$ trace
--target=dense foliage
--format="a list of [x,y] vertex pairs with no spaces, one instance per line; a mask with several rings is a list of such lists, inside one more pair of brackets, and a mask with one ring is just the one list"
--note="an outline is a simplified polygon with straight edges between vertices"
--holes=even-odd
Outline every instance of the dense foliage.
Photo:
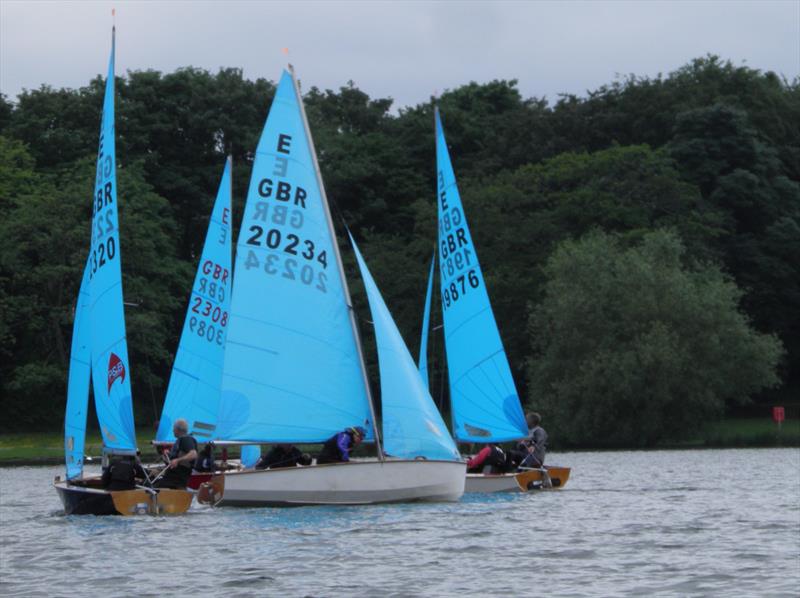
[[645,234],[641,242],[626,250],[615,236],[600,232],[590,233],[577,242],[565,241],[547,261],[545,297],[532,314],[529,330],[538,352],[528,365],[531,393],[566,443],[600,446],[645,446],[681,438],[698,431],[705,422],[723,413],[726,401],[744,402],[755,391],[778,384],[774,368],[783,351],[776,337],[755,332],[737,308],[741,292],[716,267],[699,264],[690,269],[683,265],[684,249],[675,233],[656,231]]
[[[599,442],[595,434],[561,427],[558,408],[545,395],[559,375],[549,369],[551,344],[540,318],[562,273],[549,260],[606,243],[622,252],[650,246],[654,230],[670,228],[672,245],[683,247],[680,272],[696,281],[695,294],[726,292],[725,309],[738,316],[748,339],[779,339],[786,355],[770,375],[770,364],[740,369],[728,380],[718,361],[697,362],[715,381],[712,413],[748,394],[759,400],[796,395],[800,373],[800,83],[707,57],[698,59],[666,77],[621,80],[581,97],[564,96],[553,106],[538,98],[522,98],[513,80],[469,85],[446,92],[438,99],[466,211],[521,395],[531,404],[552,410],[554,431],[575,442]],[[123,269],[126,309],[136,415],[141,424],[158,417],[194,267],[226,153],[234,154],[234,213],[241,214],[254,151],[275,87],[270,81],[244,79],[239,69],[224,69],[215,74],[189,67],[172,73],[133,72],[117,80],[117,138]],[[0,389],[3,429],[59,426],[63,413],[72,311],[89,238],[90,197],[104,83],[99,77],[80,90],[43,88],[22,93],[14,103],[0,95]],[[391,99],[373,99],[352,84],[337,91],[310,89],[304,96],[333,212],[352,229],[411,349],[416,351],[427,270],[436,235],[433,112],[430,102],[391,113]],[[430,345],[434,396],[446,408],[441,336],[434,333]],[[667,392],[670,401],[705,401],[693,395],[688,386]],[[594,338],[585,347],[599,363],[607,338]],[[673,409],[660,409],[667,430],[682,426]],[[603,334],[619,334],[629,322],[611,319]],[[532,333],[520,324],[533,312]],[[578,370],[578,355],[561,375]],[[757,393],[780,380],[772,394]],[[366,304],[355,288],[359,310]]]

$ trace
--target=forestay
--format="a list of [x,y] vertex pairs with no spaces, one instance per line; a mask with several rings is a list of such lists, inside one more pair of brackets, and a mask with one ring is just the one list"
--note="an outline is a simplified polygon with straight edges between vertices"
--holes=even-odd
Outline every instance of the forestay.
[[440,283],[454,433],[457,440],[468,442],[499,442],[521,438],[527,434],[527,428],[517,392],[491,307],[484,280],[466,220],[447,148],[438,108],[436,114],[437,189]]
[[387,456],[412,459],[418,457],[447,460],[460,460],[459,452],[442,419],[416,366],[352,236],[350,238],[354,249],[367,294],[375,332],[380,371],[384,450]]
[[172,429],[175,420],[182,418],[188,421],[191,434],[200,440],[209,440],[214,437],[219,407],[226,334],[230,313],[232,279],[231,268],[231,176],[231,162],[228,158],[223,172],[212,213],[191,294],[178,349],[173,366],[165,402],[156,437],[156,442],[174,442],[175,438]]
[[429,378],[427,360],[427,352],[428,332],[430,316],[430,311],[435,261],[435,252],[431,263],[426,294],[420,344],[419,359],[418,365],[419,371],[426,388],[429,388]]
[[91,299],[89,291],[89,266],[87,265],[84,271],[74,313],[73,331],[71,344],[65,422],[65,454],[67,479],[77,478],[82,476],[88,408],[89,389],[91,370],[90,338],[91,332],[89,313]]
[[284,71],[258,145],[236,252],[235,276],[223,372],[222,395],[217,433],[221,440],[253,442],[321,442],[348,426],[360,425],[370,432],[372,428],[366,388],[336,254],[334,240],[324,204],[291,73]]
[[95,191],[93,201],[92,236],[89,264],[89,291],[91,299],[90,307],[92,376],[95,404],[103,438],[104,450],[111,452],[133,453],[136,449],[130,379],[131,375],[127,349],[124,318],[117,202],[117,189],[115,155],[114,106],[114,43],[112,35],[112,47],[107,78],[98,151]]

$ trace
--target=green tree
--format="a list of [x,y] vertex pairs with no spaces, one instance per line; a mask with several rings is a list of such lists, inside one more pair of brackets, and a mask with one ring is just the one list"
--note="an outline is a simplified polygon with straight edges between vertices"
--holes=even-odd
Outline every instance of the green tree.
[[684,266],[685,250],[678,237],[666,230],[646,234],[640,243],[626,249],[618,237],[597,231],[579,240],[563,242],[546,264],[546,294],[530,315],[529,332],[536,351],[527,368],[531,393],[530,405],[544,412],[558,438],[568,444],[598,446],[651,446],[662,441],[677,441],[694,433],[709,419],[721,415],[727,402],[742,403],[754,392],[779,384],[776,367],[784,349],[776,336],[757,333],[737,307],[742,292],[715,267],[706,265]]
[[623,235],[632,242],[658,227],[675,227],[695,257],[709,257],[709,241],[718,234],[719,225],[702,200],[695,186],[683,181],[672,160],[663,152],[656,152],[645,146],[614,147],[593,153],[565,153],[539,164],[524,166],[513,172],[480,181],[467,177],[459,179],[459,187],[498,325],[521,392],[525,391],[524,365],[530,353],[530,343],[524,329],[518,325],[520,315],[529,301],[538,301],[542,295],[544,278],[541,269],[557,244],[567,238],[577,238],[596,228]]

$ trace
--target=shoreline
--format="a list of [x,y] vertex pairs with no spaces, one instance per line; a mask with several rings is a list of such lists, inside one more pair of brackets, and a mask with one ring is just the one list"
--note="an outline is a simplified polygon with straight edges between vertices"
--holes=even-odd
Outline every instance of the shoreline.
[[[753,448],[800,448],[800,419],[787,419],[780,430],[769,418],[727,418],[709,426],[702,436],[688,439],[680,442],[666,443],[651,447],[629,446],[565,446],[555,442],[550,444],[548,453],[571,452],[609,452],[632,451],[687,450]],[[0,467],[51,466],[64,463],[64,443],[63,430],[45,432],[0,432]],[[151,443],[154,433],[148,426],[137,429],[137,445],[141,448],[143,462],[155,463],[159,458]],[[84,452],[91,460],[87,464],[100,463],[102,450],[102,441],[99,431],[93,430],[87,434]],[[229,458],[237,458],[239,451],[237,447],[228,447]],[[313,453],[317,447],[309,445],[306,450]],[[375,453],[365,447],[362,452],[369,455]]]
[[[608,453],[621,452],[648,452],[671,451],[710,450],[764,449],[800,449],[800,439],[794,439],[796,442],[790,442],[771,444],[755,443],[749,444],[712,445],[704,444],[687,446],[683,445],[664,446],[645,448],[589,448],[583,447],[549,451],[554,454],[565,453],[604,452]],[[64,465],[64,456],[47,456],[45,457],[17,457],[0,458],[0,467],[39,467]],[[87,461],[84,465],[100,465],[101,456],[92,456],[92,461]],[[157,462],[157,457],[154,453],[151,459],[142,459],[145,464]]]

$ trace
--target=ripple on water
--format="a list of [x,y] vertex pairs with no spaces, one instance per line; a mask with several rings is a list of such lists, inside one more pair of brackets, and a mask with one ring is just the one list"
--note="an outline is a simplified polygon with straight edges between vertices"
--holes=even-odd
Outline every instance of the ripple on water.
[[[557,461],[574,467],[568,487],[558,491],[529,494],[467,495],[460,503],[282,509],[212,509],[195,505],[185,517],[126,518],[62,516],[51,480],[59,468],[0,468],[0,594],[8,596],[76,594],[162,596],[176,593],[174,570],[190,574],[194,593],[233,596],[274,595],[324,597],[346,594],[393,596],[516,596],[546,593],[562,596],[675,595],[795,595],[800,582],[800,506],[798,500],[800,450],[776,450],[586,453],[559,454]],[[771,488],[742,483],[741,471],[765,470],[771,471]]]

